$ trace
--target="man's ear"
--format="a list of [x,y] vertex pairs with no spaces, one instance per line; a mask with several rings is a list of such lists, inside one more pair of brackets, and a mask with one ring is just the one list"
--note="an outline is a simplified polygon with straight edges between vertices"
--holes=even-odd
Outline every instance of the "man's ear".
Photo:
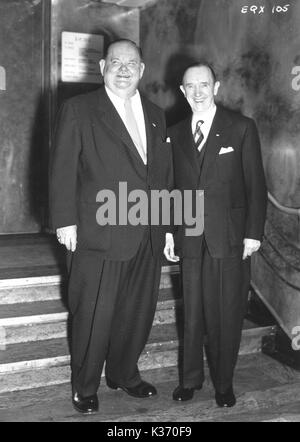
[[145,64],[143,63],[141,63],[140,72],[140,79],[142,79],[145,69]]
[[184,88],[182,84],[180,87],[181,92],[184,94],[185,98],[186,97],[186,93]]
[[100,67],[100,69],[102,76],[104,76],[104,72],[105,66],[106,63],[104,59],[101,59],[99,63]]
[[219,89],[221,85],[219,81],[217,81],[214,86],[214,95],[216,96],[218,93]]

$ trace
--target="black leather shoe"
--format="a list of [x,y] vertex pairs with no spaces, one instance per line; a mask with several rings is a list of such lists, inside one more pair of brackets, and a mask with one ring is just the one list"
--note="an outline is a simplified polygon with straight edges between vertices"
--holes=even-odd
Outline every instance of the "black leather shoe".
[[192,399],[194,395],[195,390],[200,390],[202,389],[202,385],[200,385],[193,388],[185,388],[181,386],[179,386],[174,390],[173,395],[173,400],[178,401],[187,401]]
[[107,385],[108,387],[115,390],[120,389],[124,391],[129,395],[138,398],[145,398],[153,396],[157,394],[157,391],[154,386],[144,381],[141,381],[137,386],[133,387],[126,387],[115,383],[107,378],[106,377]]
[[224,394],[223,392],[223,394],[216,391],[215,399],[218,406],[224,408],[224,407],[231,408],[229,407],[234,407],[236,403],[236,398],[234,394],[233,389],[231,386]]
[[97,395],[90,396],[85,398],[81,396],[77,393],[75,393],[72,400],[74,408],[79,412],[83,414],[89,415],[98,412],[99,408],[99,404]]

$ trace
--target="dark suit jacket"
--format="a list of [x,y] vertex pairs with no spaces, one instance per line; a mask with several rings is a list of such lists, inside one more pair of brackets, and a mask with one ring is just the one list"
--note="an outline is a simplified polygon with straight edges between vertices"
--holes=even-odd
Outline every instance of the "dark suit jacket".
[[[96,196],[99,191],[106,189],[112,190],[118,196],[120,182],[127,182],[128,192],[137,189],[148,190],[173,189],[172,149],[170,143],[165,143],[166,135],[165,117],[162,110],[142,96],[147,135],[148,167],[145,167],[118,113],[107,95],[104,86],[97,91],[75,97],[65,102],[60,111],[50,163],[50,210],[52,229],[73,225],[78,225],[78,248],[96,250],[102,254],[104,258],[115,260],[128,260],[136,253],[144,233],[146,226],[133,226],[99,226],[96,220],[96,214],[100,204],[96,202]],[[152,249],[155,254],[163,252],[165,228],[154,226],[151,230]]]
[[[201,174],[197,157],[191,129],[191,116],[170,129],[173,151],[175,182],[175,188],[182,190],[204,190],[204,235],[211,256],[217,258],[223,258],[240,254],[244,238],[261,240],[263,235],[266,212],[267,193],[261,155],[259,136],[254,121],[240,114],[218,106],[208,139]],[[187,257],[199,257],[201,248],[202,237],[186,237],[184,228],[179,228],[175,237],[178,253]],[[232,147],[233,151],[222,155],[218,155],[222,147]]]

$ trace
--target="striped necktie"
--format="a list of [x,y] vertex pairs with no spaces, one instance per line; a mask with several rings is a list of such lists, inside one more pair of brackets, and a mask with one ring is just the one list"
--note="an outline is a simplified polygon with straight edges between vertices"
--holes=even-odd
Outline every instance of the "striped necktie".
[[204,122],[203,120],[199,120],[198,122],[197,120],[196,129],[194,135],[195,146],[197,150],[198,150],[204,138],[204,136],[201,130],[201,126],[202,126]]

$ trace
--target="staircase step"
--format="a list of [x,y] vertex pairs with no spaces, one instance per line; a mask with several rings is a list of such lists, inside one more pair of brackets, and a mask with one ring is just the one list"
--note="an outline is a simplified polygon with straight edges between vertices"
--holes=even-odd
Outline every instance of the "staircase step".
[[[55,340],[16,344],[7,347],[5,352],[0,352],[1,363],[0,366],[0,393],[10,391],[23,390],[48,385],[61,384],[70,381],[70,369],[69,365],[70,361],[68,344],[66,339],[57,339]],[[176,366],[178,365],[178,353],[180,345],[178,339],[173,338],[178,334],[175,323],[161,326],[157,325],[153,327],[148,343],[140,359],[139,366],[142,371],[158,368]],[[273,327],[261,327],[263,328],[250,328],[243,330],[242,341],[240,351],[240,355],[250,354],[260,352],[262,337],[273,332]],[[252,323],[248,325],[252,327]]]
[[[61,275],[50,276],[4,280],[0,280],[0,349],[4,350],[7,345],[38,340],[46,340],[63,338],[67,337],[68,315],[66,307],[66,285]],[[154,324],[167,324],[175,322],[175,312],[180,304],[179,266],[164,266],[162,268],[159,298]]]
[[[27,304],[16,305],[12,307],[8,305],[0,315],[0,347],[5,348],[7,345],[25,342],[62,338],[67,336],[68,322],[68,313],[63,305],[60,301],[53,301],[42,303],[33,303],[31,307],[31,314]],[[157,309],[154,320],[154,325],[161,325],[175,323],[176,311],[180,307],[181,300],[164,300],[158,302]],[[6,317],[16,306],[20,316],[16,317]],[[46,308],[44,313],[43,305],[44,303]],[[55,313],[50,313],[50,311],[55,311]]]
[[[55,276],[13,279],[9,280],[0,280],[0,349],[3,351],[7,345],[25,342],[63,338],[67,337],[68,315],[66,307],[66,293],[64,279],[60,276]],[[175,322],[176,311],[180,304],[179,266],[163,266],[162,271],[159,298],[154,324],[167,324]]]
[[[19,362],[26,368],[30,361],[55,358],[59,358],[63,356],[69,355],[69,347],[67,338],[58,338],[54,339],[37,341],[7,345],[5,351],[0,351],[0,374],[14,369],[12,364]],[[274,331],[272,327],[253,328],[252,323],[249,328],[245,328],[243,331],[241,349],[241,353],[246,354],[259,352],[261,348],[261,338]],[[154,344],[158,346],[167,342],[174,342],[178,345],[178,331],[175,322],[169,324],[161,325],[157,324],[153,326],[148,340],[148,344]]]
[[[29,361],[33,361],[43,359],[55,358],[67,355],[69,355],[69,348],[68,341],[65,337],[61,338],[47,340],[13,344],[7,346],[5,351],[0,352],[0,373],[6,372],[10,370],[10,365],[19,362],[23,364]],[[149,344],[160,343],[164,343],[172,340],[177,341],[177,332],[175,323],[164,325],[155,325],[152,329],[148,341]]]
[[[0,279],[0,305],[28,303],[53,300],[66,299],[66,283],[64,278],[59,275],[51,275],[53,276],[30,277],[26,278],[4,279]],[[162,267],[160,289],[166,296],[175,295],[174,297],[180,296],[179,271],[179,266],[176,265],[172,266],[166,266]]]
[[[47,301],[32,304],[18,304],[11,306],[2,306],[3,310],[0,314],[0,349],[4,350],[6,346],[14,344],[54,339],[67,337],[68,323],[68,312],[61,301]],[[178,322],[178,318],[182,315],[182,300],[166,300],[158,302],[157,309],[154,320],[154,326],[161,325],[161,326]],[[244,328],[251,328],[256,326],[248,321],[244,323]],[[9,315],[16,312],[15,309],[21,315],[17,318]],[[178,339],[175,334],[174,338]]]
[[0,321],[5,319],[14,318],[20,318],[32,316],[40,316],[58,313],[63,313],[67,311],[66,307],[64,303],[61,299],[55,299],[53,300],[41,301],[30,303],[29,302],[17,304],[8,304],[0,306]]
[[[54,314],[63,313],[67,312],[67,305],[65,301],[61,299],[54,299],[52,300],[48,300],[42,301],[21,303],[15,304],[5,304],[0,307],[0,322],[2,319],[4,324],[5,320],[11,318],[13,323],[16,323],[18,318],[20,318],[20,322],[22,322],[22,318],[31,316],[33,317]],[[171,292],[168,291],[168,289],[160,290],[158,301],[158,310],[165,310],[174,307],[176,303],[180,303],[180,299],[173,297]],[[10,321],[6,321],[8,323]]]
[[[68,354],[64,356],[57,356],[45,359],[36,359],[29,361],[18,362],[4,365],[3,369],[8,371],[0,373],[0,393],[14,391],[25,390],[50,385],[57,385],[70,382],[71,373],[70,366],[70,358]],[[177,343],[172,341],[166,342],[147,344],[140,358],[139,367],[141,371],[157,368],[176,366],[177,362]]]
[[62,299],[63,279],[60,275],[55,275],[53,276],[48,276],[12,279],[6,279],[0,280],[0,305],[11,304],[18,304],[28,302],[28,303],[51,300]]

